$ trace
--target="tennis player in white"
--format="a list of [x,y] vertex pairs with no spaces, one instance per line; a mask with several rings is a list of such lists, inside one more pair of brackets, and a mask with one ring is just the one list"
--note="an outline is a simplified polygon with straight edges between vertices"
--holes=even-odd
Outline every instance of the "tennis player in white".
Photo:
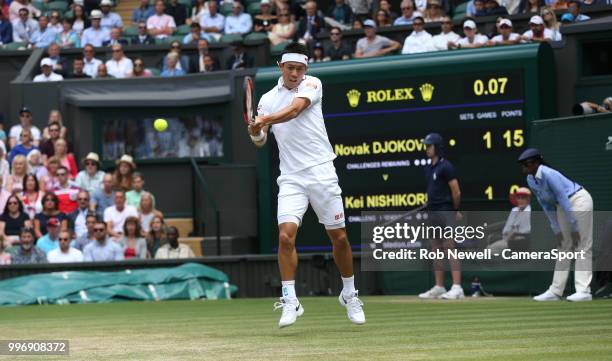
[[286,46],[278,65],[282,74],[276,86],[261,97],[258,107],[258,116],[248,129],[252,140],[258,148],[265,145],[270,128],[276,138],[279,149],[281,174],[277,180],[279,188],[278,201],[278,217],[279,237],[278,260],[282,281],[282,296],[279,303],[275,304],[275,309],[283,308],[278,327],[291,326],[305,311],[297,298],[295,290],[295,276],[298,260],[295,244],[297,231],[310,202],[320,222],[324,225],[333,245],[333,257],[342,277],[343,289],[339,297],[340,304],[346,308],[349,319],[356,324],[365,324],[365,316],[354,283],[352,253],[345,229],[345,219],[340,187],[333,163],[335,156],[328,138],[322,113],[322,85],[319,79],[305,74],[308,66],[307,49],[301,44],[293,43]]

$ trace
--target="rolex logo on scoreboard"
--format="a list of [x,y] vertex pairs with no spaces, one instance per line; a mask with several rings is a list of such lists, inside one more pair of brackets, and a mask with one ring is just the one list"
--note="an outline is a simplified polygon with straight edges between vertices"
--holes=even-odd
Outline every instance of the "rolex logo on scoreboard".
[[430,83],[426,83],[421,85],[419,89],[423,100],[424,102],[428,102],[431,101],[435,87],[431,84]]
[[348,99],[350,107],[354,108],[358,106],[359,105],[360,97],[361,93],[356,89],[352,89],[348,91],[346,95]]

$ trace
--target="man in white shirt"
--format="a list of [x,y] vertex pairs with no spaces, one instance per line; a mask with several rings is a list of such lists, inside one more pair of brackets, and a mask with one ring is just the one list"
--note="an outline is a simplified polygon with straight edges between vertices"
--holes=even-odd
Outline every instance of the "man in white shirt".
[[101,27],[109,30],[116,28],[122,29],[123,25],[121,17],[116,13],[110,11],[113,4],[112,0],[102,0],[100,4],[100,8],[102,12],[101,23]]
[[441,29],[441,33],[437,35],[433,36],[433,45],[436,50],[449,50],[449,44],[453,44],[459,41],[460,37],[459,35],[455,33],[452,29],[453,24],[451,19],[446,15],[442,20]]
[[425,30],[424,29],[424,19],[420,16],[415,18],[412,24],[413,26],[413,30],[411,34],[405,39],[404,44],[402,50],[402,54],[407,54],[422,53],[426,52],[435,51],[432,35]]
[[136,208],[126,204],[126,199],[125,192],[121,190],[115,192],[114,206],[106,208],[104,211],[104,221],[107,225],[108,234],[117,241],[123,234],[123,226],[127,218],[131,216],[134,217],[138,217],[138,212]]
[[476,23],[472,20],[465,20],[463,27],[465,37],[460,39],[456,44],[452,44],[449,48],[455,48],[459,49],[464,48],[478,48],[486,45],[489,40],[487,36],[481,34],[477,34],[477,28]]
[[42,73],[34,77],[33,82],[44,82],[61,81],[63,80],[63,76],[59,74],[53,73],[53,61],[48,57],[42,59],[40,64]]
[[529,23],[530,30],[526,31],[522,36],[521,39],[526,42],[551,42],[554,36],[552,30],[546,28],[543,20],[539,15],[531,16]]
[[356,46],[355,57],[358,58],[383,56],[389,53],[394,52],[401,47],[399,43],[386,37],[382,36],[376,34],[376,25],[374,21],[370,19],[365,20],[363,25],[364,27],[365,37],[358,40]]
[[103,62],[95,57],[95,51],[94,47],[90,44],[85,44],[83,51],[84,58],[83,56],[84,66],[83,72],[93,78],[97,77],[98,70],[98,66],[103,63]]
[[258,148],[265,144],[270,129],[274,135],[279,148],[280,168],[281,174],[277,181],[279,188],[277,217],[279,233],[278,261],[282,282],[282,296],[274,308],[282,308],[282,315],[278,326],[282,328],[291,325],[305,312],[295,293],[295,275],[298,261],[295,243],[298,228],[310,203],[332,242],[334,258],[341,274],[344,287],[338,300],[346,308],[348,316],[352,323],[361,324],[366,323],[361,302],[354,284],[352,254],[351,247],[346,234],[344,211],[340,189],[333,162],[336,157],[328,138],[322,112],[322,84],[319,79],[305,74],[308,66],[308,50],[303,44],[291,43],[285,47],[279,65],[282,74],[277,85],[261,97],[257,110],[258,115],[248,128],[251,139]]
[[106,64],[108,74],[116,78],[124,78],[133,71],[133,64],[132,60],[126,57],[123,52],[122,45],[120,44],[116,44],[112,46],[112,58],[106,62],[105,66]]
[[20,42],[29,43],[32,36],[39,28],[38,23],[29,17],[29,12],[28,8],[24,7],[19,10],[19,18],[15,19],[12,23],[13,31],[13,42]]
[[223,32],[225,27],[225,17],[221,14],[218,13],[217,5],[216,1],[208,1],[208,5],[209,13],[204,15],[200,18],[200,23],[202,30],[206,33],[208,33],[216,39],[214,40],[218,40]]
[[228,15],[225,19],[224,34],[233,34],[244,35],[250,32],[252,28],[252,19],[250,15],[243,12],[242,9],[242,5],[239,1],[234,1],[232,7],[232,14]]
[[41,134],[40,130],[36,126],[32,125],[32,114],[30,108],[24,107],[19,111],[20,123],[15,125],[10,128],[9,135],[8,144],[11,149],[17,145],[22,143],[20,137],[23,129],[30,130],[33,139],[32,144],[37,147],[38,147],[41,138]]
[[103,42],[110,40],[110,31],[106,28],[101,28],[101,22],[102,12],[99,10],[92,10],[90,17],[91,23],[91,27],[87,28],[83,32],[81,40],[81,44],[90,44],[96,47],[101,47],[103,44]]
[[81,251],[75,248],[71,247],[71,233],[68,231],[61,231],[59,235],[59,247],[49,251],[47,255],[47,259],[49,263],[68,263],[83,262],[83,255]]
[[499,45],[509,45],[518,44],[521,39],[521,35],[517,33],[512,33],[513,25],[510,19],[501,19],[499,26],[499,34],[494,37],[489,41],[488,45],[492,46]]
[[176,29],[176,24],[173,17],[164,13],[165,9],[165,5],[163,1],[159,0],[155,2],[155,14],[149,17],[147,20],[146,26],[150,36],[152,36],[158,39],[162,39],[167,37],[173,34]]

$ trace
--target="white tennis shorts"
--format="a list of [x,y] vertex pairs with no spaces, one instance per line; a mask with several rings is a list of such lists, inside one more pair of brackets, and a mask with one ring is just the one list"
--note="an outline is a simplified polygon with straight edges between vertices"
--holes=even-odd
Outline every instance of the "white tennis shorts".
[[278,177],[277,182],[279,187],[278,200],[278,224],[291,222],[300,226],[309,203],[317,215],[320,223],[324,225],[326,229],[336,229],[345,227],[345,218],[340,186],[333,162],[331,161],[302,170],[298,172]]

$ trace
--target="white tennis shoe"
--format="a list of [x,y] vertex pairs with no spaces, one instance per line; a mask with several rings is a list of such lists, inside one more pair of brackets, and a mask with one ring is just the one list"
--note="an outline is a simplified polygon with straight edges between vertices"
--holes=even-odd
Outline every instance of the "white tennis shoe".
[[449,291],[441,295],[440,298],[443,299],[452,300],[461,299],[465,298],[464,291],[462,287],[458,285],[453,285]]
[[419,298],[424,299],[437,299],[441,296],[447,292],[445,288],[440,286],[436,285],[429,290],[418,295]]
[[589,293],[581,292],[577,292],[571,295],[566,298],[568,301],[575,302],[591,301],[592,299],[592,295]]
[[294,324],[298,317],[304,314],[304,309],[300,303],[297,299],[289,299],[281,296],[280,301],[274,304],[274,310],[282,308],[282,313],[281,317],[279,321],[279,328],[283,328]]
[[355,291],[350,297],[346,298],[341,293],[338,298],[340,304],[345,307],[347,311],[347,315],[349,319],[352,323],[360,325],[366,323],[365,315],[362,307],[363,303],[358,297],[358,291]]
[[543,293],[534,297],[533,296],[533,300],[542,302],[551,301],[557,301],[561,298],[549,290],[548,290]]

